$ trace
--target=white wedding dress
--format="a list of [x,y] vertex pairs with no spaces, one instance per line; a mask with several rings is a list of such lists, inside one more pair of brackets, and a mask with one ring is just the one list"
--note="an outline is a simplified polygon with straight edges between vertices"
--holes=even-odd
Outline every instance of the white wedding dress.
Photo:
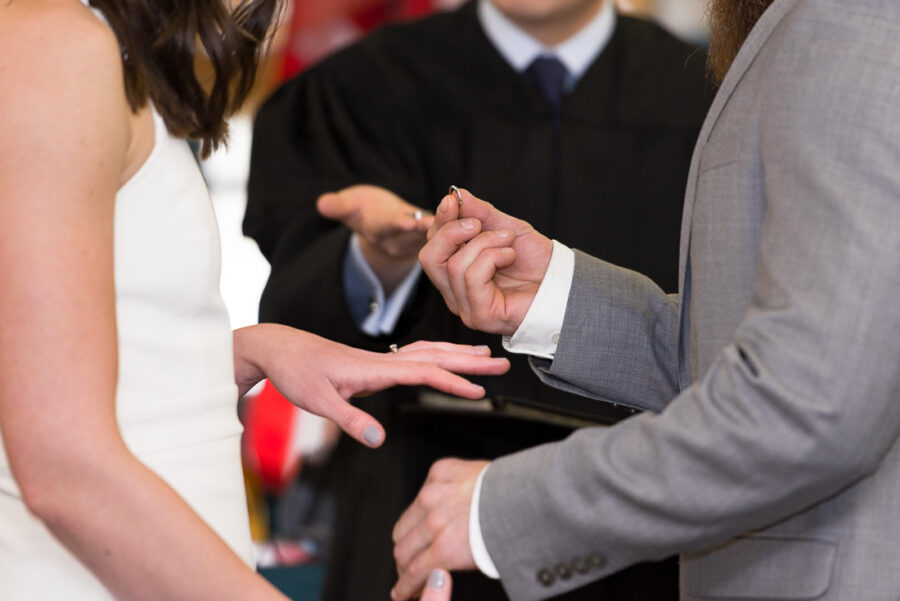
[[[118,191],[115,204],[115,278],[119,371],[116,402],[119,426],[129,448],[142,462],[162,477],[251,566],[253,553],[240,460],[241,427],[236,414],[237,391],[234,380],[231,330],[227,311],[219,293],[220,249],[215,217],[202,176],[186,142],[170,136],[161,118],[154,110],[155,144],[149,157],[134,176]],[[112,599],[101,584],[69,553],[25,507],[10,471],[0,438],[0,601],[88,601]]]

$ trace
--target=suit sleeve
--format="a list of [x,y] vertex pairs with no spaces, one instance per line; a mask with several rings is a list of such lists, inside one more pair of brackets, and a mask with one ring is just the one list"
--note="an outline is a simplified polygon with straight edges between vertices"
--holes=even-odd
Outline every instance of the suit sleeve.
[[[833,17],[856,9],[827,2],[806,6],[827,6],[825,23],[808,25],[810,37],[828,26],[831,42],[786,48],[767,85],[762,90],[760,146],[765,203],[757,274],[749,306],[731,341],[722,349],[707,372],[670,402],[661,414],[643,413],[608,429],[582,429],[563,442],[539,447],[495,461],[485,474],[480,509],[484,539],[512,600],[528,601],[557,595],[638,562],[681,552],[708,550],[744,534],[800,515],[877,472],[900,434],[900,369],[900,312],[896,311],[900,279],[900,95],[900,55],[887,53],[897,24],[856,13],[842,20]],[[605,387],[609,371],[632,370],[627,361],[644,356],[644,368],[659,370],[656,351],[619,355],[612,343],[635,349],[624,333],[600,334],[621,318],[639,329],[637,346],[675,343],[670,333],[654,339],[662,297],[628,276],[621,297],[601,288],[592,292],[604,308],[589,316],[566,315],[566,321],[576,320],[604,351],[588,350],[589,338],[561,336],[560,345],[590,353],[590,375],[562,373],[566,380],[601,394],[626,394],[619,386]],[[582,266],[596,285],[611,283],[606,265]],[[545,586],[540,577],[561,564],[569,574]],[[661,382],[672,379],[669,359],[668,375],[650,375]]]
[[374,74],[359,76],[366,71],[365,65],[356,65],[346,54],[321,65],[285,84],[262,106],[255,121],[247,206],[244,224],[245,233],[255,239],[273,269],[261,300],[260,320],[290,324],[349,344],[370,345],[375,343],[355,328],[343,289],[342,274],[350,233],[344,226],[319,217],[314,204],[320,194],[362,182],[382,186],[415,203],[422,195],[422,178],[416,156],[414,116],[391,110],[387,94],[366,94],[366,87]]
[[680,303],[678,295],[667,295],[650,279],[636,272],[621,268],[576,251],[575,256],[575,269],[557,349],[553,361],[532,358],[532,367],[544,383],[582,396],[641,409],[659,412],[680,391],[680,382],[686,381],[687,375],[679,361],[678,335]]

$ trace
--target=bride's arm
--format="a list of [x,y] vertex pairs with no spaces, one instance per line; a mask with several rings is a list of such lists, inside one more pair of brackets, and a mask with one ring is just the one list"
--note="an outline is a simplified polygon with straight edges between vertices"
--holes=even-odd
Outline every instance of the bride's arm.
[[14,2],[0,5],[0,222],[0,282],[0,424],[11,468],[29,509],[121,600],[285,599],[238,559],[184,501],[128,451],[118,431],[115,412],[117,353],[113,276],[113,200],[125,167],[132,118],[124,97],[116,39],[76,3]]

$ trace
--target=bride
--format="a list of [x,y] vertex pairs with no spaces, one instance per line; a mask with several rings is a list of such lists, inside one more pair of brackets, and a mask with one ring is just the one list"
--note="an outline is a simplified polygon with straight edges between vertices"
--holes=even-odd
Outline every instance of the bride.
[[[347,402],[350,397],[399,384],[432,386],[457,396],[478,398],[484,389],[455,374],[498,374],[509,365],[481,348],[422,342],[384,353],[363,352],[279,325],[264,324],[231,332],[218,289],[219,249],[216,228],[206,189],[185,139],[198,139],[205,154],[226,138],[225,116],[241,104],[254,79],[260,49],[279,10],[277,0],[241,0],[233,10],[219,0],[89,0],[5,0],[0,0],[0,218],[5,230],[0,239],[0,517],[0,598],[36,600],[272,600],[285,598],[254,573],[240,465],[236,399],[264,376],[295,404],[331,419],[362,443],[376,448],[386,436],[379,423]],[[199,82],[192,67],[197,40],[216,69],[213,82]],[[449,600],[449,576],[437,571],[425,598],[434,601]]]

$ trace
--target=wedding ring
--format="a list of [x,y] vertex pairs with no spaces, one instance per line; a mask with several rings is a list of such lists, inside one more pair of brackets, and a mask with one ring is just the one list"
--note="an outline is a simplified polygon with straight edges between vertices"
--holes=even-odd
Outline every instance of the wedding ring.
[[461,208],[463,203],[463,200],[459,188],[455,185],[451,185],[449,189],[448,193],[454,193],[457,197],[458,203],[458,207]]
[[392,353],[398,353],[399,349],[397,344],[395,343],[389,345],[389,351]]

